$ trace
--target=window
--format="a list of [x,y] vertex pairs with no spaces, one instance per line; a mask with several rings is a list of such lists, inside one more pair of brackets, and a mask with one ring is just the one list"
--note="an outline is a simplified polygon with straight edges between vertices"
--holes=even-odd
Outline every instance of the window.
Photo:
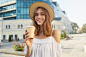
[[15,38],[17,41],[17,34],[15,34]]
[[7,30],[7,26],[6,24],[6,28]]
[[53,24],[52,27],[53,29]]
[[8,25],[8,29],[10,29],[10,25]]
[[18,25],[18,29],[23,29],[23,25],[21,24],[22,25]]
[[23,25],[21,25],[21,29],[23,29]]
[[6,35],[3,35],[3,40],[7,39],[6,38]]
[[55,24],[54,27],[55,29]]
[[20,29],[20,25],[18,25],[18,29]]
[[2,11],[2,8],[0,8],[0,11]]
[[8,2],[7,0],[6,2]]
[[25,39],[25,34],[23,34],[23,39]]
[[18,13],[21,13],[21,10],[18,10]]
[[43,0],[45,1],[47,0]]
[[10,25],[6,25],[6,29],[10,29]]
[[12,39],[13,37],[13,35],[9,35],[11,36]]

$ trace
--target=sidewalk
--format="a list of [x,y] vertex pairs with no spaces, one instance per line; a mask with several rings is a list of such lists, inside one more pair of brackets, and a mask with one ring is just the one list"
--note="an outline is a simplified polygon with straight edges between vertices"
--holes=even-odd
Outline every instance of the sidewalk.
[[25,56],[24,52],[20,51],[15,51],[12,49],[0,49],[0,52],[5,54],[0,54],[0,57],[25,57]]
[[[15,51],[13,50],[14,43],[20,43],[21,44],[24,43],[24,40],[20,40],[20,41],[12,41],[12,42],[7,41],[6,39],[5,41],[2,41],[2,46],[0,47],[0,57],[25,57],[25,56],[23,52],[18,52],[18,51]],[[8,47],[9,46],[9,47]],[[7,47],[7,48],[6,47]],[[7,49],[8,48],[8,49]]]
[[62,57],[86,57],[86,52],[84,52],[84,45],[86,42],[86,37],[75,37],[77,38],[73,38],[65,41],[61,40],[62,52]]
[[24,57],[26,56],[21,56],[9,54],[0,54],[0,57]]
[[2,41],[2,43],[8,43],[15,42],[19,42],[24,43],[24,38],[23,40],[19,40],[19,41],[14,40],[10,42],[7,40]]
[[[11,50],[6,51],[3,53],[8,54],[10,54],[22,56],[26,56],[25,55],[23,51],[14,51],[13,49]],[[10,51],[11,51],[11,52],[10,53]]]
[[[62,57],[86,57],[86,52],[84,52],[84,45],[86,42],[86,37],[75,37],[77,38],[68,39],[70,40],[61,39],[62,53]],[[20,56],[21,57],[25,57],[23,52],[18,52],[11,49],[12,50],[5,51],[3,51],[7,54],[0,54],[0,57],[4,57],[2,56],[6,57],[4,56],[8,57],[6,56],[11,57],[16,57],[14,56],[19,57]],[[20,40],[20,42],[21,42],[21,41]],[[11,52],[10,53],[10,51],[11,51]],[[8,53],[6,53],[6,52],[7,52]],[[13,54],[12,55],[12,53],[13,53]],[[15,54],[16,54],[16,55],[15,56]],[[21,54],[22,54],[22,55],[21,56]]]
[[4,52],[9,50],[13,50],[11,49],[0,49],[0,52]]

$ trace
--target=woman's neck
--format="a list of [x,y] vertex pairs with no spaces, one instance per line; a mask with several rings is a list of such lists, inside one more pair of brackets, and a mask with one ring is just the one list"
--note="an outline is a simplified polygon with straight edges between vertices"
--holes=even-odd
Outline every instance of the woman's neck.
[[43,26],[38,27],[40,28],[39,33],[43,33]]

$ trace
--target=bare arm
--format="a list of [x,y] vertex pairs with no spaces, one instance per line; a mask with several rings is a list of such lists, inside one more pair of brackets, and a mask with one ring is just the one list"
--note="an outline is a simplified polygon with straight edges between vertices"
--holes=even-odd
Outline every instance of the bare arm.
[[57,30],[53,30],[52,36],[53,36],[56,42],[60,44],[60,32]]
[[30,57],[31,55],[31,47],[27,47],[27,52],[25,57]]
[[[25,40],[26,38],[25,42],[27,46],[27,52],[25,57],[30,57],[31,55],[31,47],[33,42],[33,38],[28,38],[29,34],[28,36],[29,31],[28,33],[26,29],[25,34]],[[35,34],[34,35],[35,37]]]

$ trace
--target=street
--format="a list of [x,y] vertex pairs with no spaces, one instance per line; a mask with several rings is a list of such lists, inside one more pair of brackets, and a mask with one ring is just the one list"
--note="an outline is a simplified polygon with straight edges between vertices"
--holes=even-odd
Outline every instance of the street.
[[77,38],[73,38],[69,40],[63,41],[64,40],[61,41],[62,49],[62,57],[86,57],[86,52],[84,52],[84,45],[86,42],[86,37],[75,37]]
[[[62,53],[62,57],[86,57],[86,52],[84,52],[84,45],[86,42],[86,36],[80,36],[76,37],[71,38],[73,39],[65,40],[66,39],[61,39]],[[20,56],[14,55],[9,54],[11,55],[7,54],[5,54],[4,51],[6,51],[8,48],[8,50],[13,49],[14,43],[20,43],[25,41],[15,41],[13,42],[6,42],[8,43],[2,42],[2,46],[0,48],[1,53],[0,51],[0,57],[12,57],[10,56],[15,57],[15,56],[18,57]],[[21,55],[20,57],[22,57]],[[1,50],[2,50],[2,51],[1,52]],[[23,55],[23,57],[24,57],[24,56]]]
[[23,56],[13,55],[9,54],[11,55],[8,54],[5,54],[4,51],[12,50],[13,49],[14,43],[20,43],[20,44],[24,42],[25,41],[15,41],[11,42],[5,41],[7,42],[2,42],[2,46],[0,48],[0,57],[21,57]]

